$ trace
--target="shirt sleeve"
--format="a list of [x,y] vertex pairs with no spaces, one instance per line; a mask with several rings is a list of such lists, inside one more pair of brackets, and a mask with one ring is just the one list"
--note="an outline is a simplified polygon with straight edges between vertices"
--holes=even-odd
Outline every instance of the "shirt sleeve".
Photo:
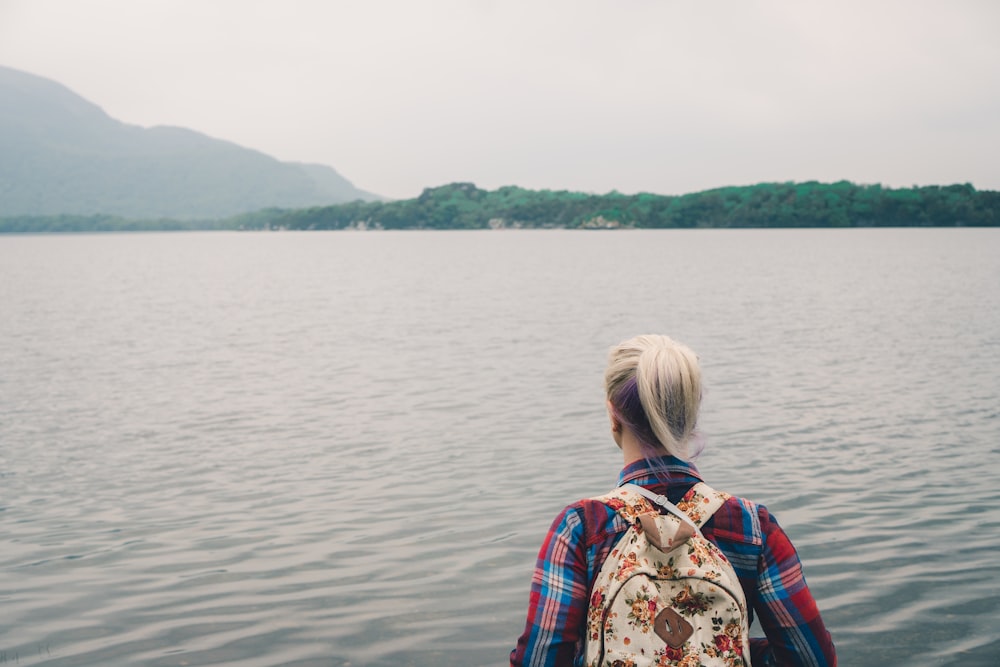
[[767,647],[757,643],[753,651],[756,666],[758,654],[763,656],[765,665],[790,666],[835,667],[837,663],[834,645],[821,617],[816,603],[806,583],[799,558],[787,535],[765,508],[760,506],[759,514],[763,539],[763,546],[758,564],[755,610],[760,624],[767,638]]
[[554,521],[541,547],[532,580],[526,627],[510,657],[511,667],[571,667],[583,640],[589,586],[583,510],[571,507],[562,512]]

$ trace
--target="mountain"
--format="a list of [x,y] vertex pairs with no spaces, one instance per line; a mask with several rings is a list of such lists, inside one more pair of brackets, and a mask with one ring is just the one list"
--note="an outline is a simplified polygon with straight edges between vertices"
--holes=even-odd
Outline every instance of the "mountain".
[[293,208],[329,205],[357,200],[371,201],[383,198],[358,189],[329,166],[282,162],[268,155],[176,126],[144,128],[119,122],[99,108],[59,83],[0,65],[0,217],[20,215],[107,214],[138,218],[165,217],[183,219],[223,217],[270,207]]

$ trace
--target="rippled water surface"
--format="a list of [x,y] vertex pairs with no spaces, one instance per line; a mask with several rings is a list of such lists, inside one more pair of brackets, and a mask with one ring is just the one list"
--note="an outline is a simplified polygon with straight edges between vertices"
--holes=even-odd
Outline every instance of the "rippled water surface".
[[698,465],[712,485],[759,500],[775,512],[795,542],[844,665],[998,665],[1000,643],[1000,230],[992,229],[596,232],[210,233],[0,237],[0,663],[31,665],[393,665],[470,667],[502,664],[523,626],[531,568],[545,529],[563,504],[610,489],[620,466],[603,411],[601,376],[608,346],[634,333],[667,332],[699,351],[708,387],[701,425],[708,446]]

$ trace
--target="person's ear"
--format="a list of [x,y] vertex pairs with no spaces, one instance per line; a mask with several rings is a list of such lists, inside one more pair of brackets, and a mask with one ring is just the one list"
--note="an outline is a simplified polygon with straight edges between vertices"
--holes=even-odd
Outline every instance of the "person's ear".
[[610,401],[607,401],[607,408],[608,414],[611,424],[611,429],[613,433],[620,433],[621,429],[621,421],[615,416],[615,412],[612,405]]

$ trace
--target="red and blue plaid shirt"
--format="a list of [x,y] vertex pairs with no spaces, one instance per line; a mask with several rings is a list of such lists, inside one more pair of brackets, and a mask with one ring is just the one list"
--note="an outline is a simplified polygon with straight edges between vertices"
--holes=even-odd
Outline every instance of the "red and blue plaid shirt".
[[[764,506],[733,496],[703,527],[703,534],[723,551],[732,563],[745,592],[748,605],[766,636],[751,640],[752,665],[837,665],[833,643],[803,576],[799,558],[788,537]],[[553,522],[539,553],[531,587],[526,627],[510,657],[511,667],[568,667],[582,664],[590,590],[607,555],[629,526],[612,508],[597,500],[581,500],[565,508]],[[631,482],[645,486],[677,503],[692,486],[702,479],[695,466],[671,456],[653,461],[638,461],[625,467],[620,476],[620,484]]]

